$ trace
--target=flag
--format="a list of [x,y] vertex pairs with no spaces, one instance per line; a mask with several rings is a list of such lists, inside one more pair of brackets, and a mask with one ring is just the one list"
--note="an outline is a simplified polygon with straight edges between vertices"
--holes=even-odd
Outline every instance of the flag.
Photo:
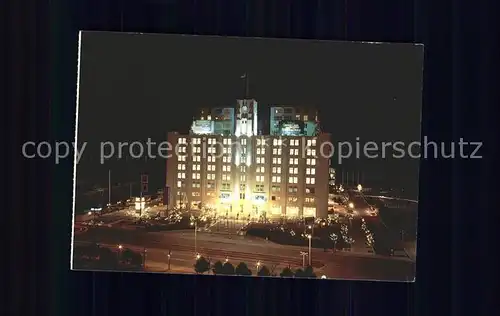
[[245,72],[244,74],[240,76],[241,79],[245,79],[247,75]]

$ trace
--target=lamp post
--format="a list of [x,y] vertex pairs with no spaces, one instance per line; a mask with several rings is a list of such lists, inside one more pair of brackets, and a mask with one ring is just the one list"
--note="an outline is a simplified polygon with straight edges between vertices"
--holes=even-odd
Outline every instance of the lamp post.
[[309,241],[309,266],[313,265],[312,264],[312,259],[311,256],[312,258],[311,250],[312,236],[310,233],[307,237]]
[[259,260],[256,265],[257,269],[257,273],[259,273],[260,269],[260,268],[262,264]]
[[167,271],[170,271],[171,263],[171,252],[170,249],[167,255],[167,259],[168,259],[167,263],[168,263]]
[[197,249],[197,221],[196,219],[192,219],[191,224],[190,222],[191,226],[194,226],[194,240],[195,246],[194,244],[195,250],[195,254],[198,254]]
[[305,268],[305,257],[309,254],[306,252],[300,252],[300,254],[302,257],[302,267]]
[[120,264],[122,260],[122,253],[123,247],[122,245],[118,245],[118,260]]

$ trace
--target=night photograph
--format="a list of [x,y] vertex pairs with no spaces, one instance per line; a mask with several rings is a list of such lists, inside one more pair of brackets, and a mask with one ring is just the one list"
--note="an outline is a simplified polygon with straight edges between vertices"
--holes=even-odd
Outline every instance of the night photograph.
[[71,265],[73,270],[142,272],[411,282],[415,280],[420,153],[431,144],[421,143],[421,123],[423,46],[414,44],[343,42],[81,31],[79,37],[77,115],[74,190],[73,218]]

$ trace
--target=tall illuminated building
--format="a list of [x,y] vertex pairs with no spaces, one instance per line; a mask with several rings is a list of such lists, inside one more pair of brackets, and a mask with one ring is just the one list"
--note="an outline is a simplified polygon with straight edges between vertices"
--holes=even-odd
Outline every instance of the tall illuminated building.
[[[175,132],[168,133],[168,141],[176,151],[167,161],[167,185],[171,188],[170,207],[184,207],[188,208],[213,207],[221,214],[240,218],[319,217],[323,218],[327,216],[330,173],[329,161],[331,146],[326,145],[330,140],[330,135],[319,131],[316,111],[306,112],[293,108],[292,116],[286,117],[272,114],[283,107],[271,107],[271,125],[277,122],[276,127],[271,126],[271,135],[258,135],[258,102],[253,99],[237,100],[235,108],[222,108],[223,116],[214,115],[214,110],[204,109],[194,121],[189,135],[182,135]],[[222,121],[226,122],[226,128],[216,128],[216,124]]]

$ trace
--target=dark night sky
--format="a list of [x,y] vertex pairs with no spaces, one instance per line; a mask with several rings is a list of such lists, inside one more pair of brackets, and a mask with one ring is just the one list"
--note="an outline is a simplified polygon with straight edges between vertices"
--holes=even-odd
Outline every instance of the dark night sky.
[[[142,170],[149,172],[152,186],[160,186],[164,183],[165,161],[160,159],[147,161],[118,161],[108,162],[101,166],[99,162],[99,141],[146,141],[148,137],[158,141],[164,140],[168,131],[187,131],[196,109],[200,107],[233,106],[245,89],[240,76],[247,71],[250,76],[250,95],[260,103],[260,117],[269,116],[269,104],[308,106],[318,107],[323,130],[332,133],[332,141],[354,141],[357,136],[363,141],[404,141],[408,143],[420,139],[421,92],[423,47],[410,44],[371,44],[365,43],[254,39],[169,35],[86,32],[82,34],[81,76],[79,94],[79,123],[78,142],[89,142],[78,168],[78,181],[106,184],[107,180],[107,168],[113,169],[113,181],[137,181]],[[386,185],[403,186],[409,191],[418,192],[418,160],[387,159],[358,159],[350,158],[337,167],[340,178],[340,170],[364,170],[365,181],[383,179]]]

